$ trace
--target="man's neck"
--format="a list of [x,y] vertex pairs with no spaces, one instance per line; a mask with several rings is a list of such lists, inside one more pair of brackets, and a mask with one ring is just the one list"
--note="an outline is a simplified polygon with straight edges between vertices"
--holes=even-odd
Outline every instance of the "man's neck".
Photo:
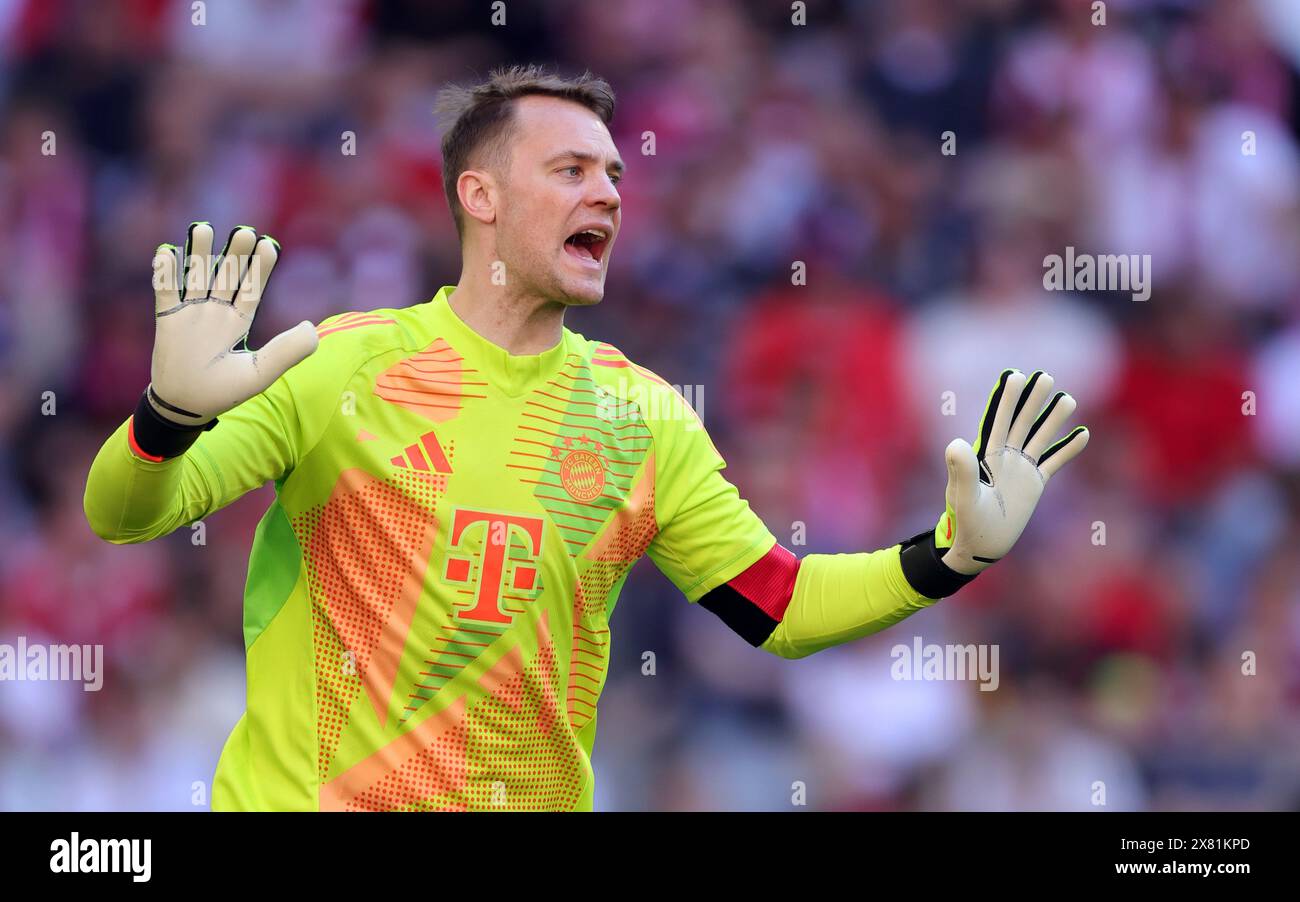
[[460,319],[481,337],[514,355],[536,355],[553,348],[562,341],[564,304],[534,295],[516,292],[507,286],[493,285],[489,280],[470,278],[464,270],[455,290],[448,299],[448,303]]

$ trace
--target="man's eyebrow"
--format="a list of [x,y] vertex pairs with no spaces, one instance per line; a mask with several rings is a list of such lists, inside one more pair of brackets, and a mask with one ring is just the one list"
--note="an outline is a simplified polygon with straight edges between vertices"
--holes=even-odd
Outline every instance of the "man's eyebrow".
[[[566,150],[551,157],[545,165],[549,166],[566,159],[573,159],[585,162],[594,163],[599,162],[599,157],[595,154],[586,151],[574,150]],[[620,158],[614,158],[609,162],[609,167],[619,174],[625,173],[625,166]]]

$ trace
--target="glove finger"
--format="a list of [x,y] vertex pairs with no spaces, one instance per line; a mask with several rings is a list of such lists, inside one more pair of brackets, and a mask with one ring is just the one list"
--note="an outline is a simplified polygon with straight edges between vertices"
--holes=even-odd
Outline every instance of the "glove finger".
[[309,321],[303,321],[296,326],[279,334],[253,354],[254,366],[263,378],[263,389],[316,350],[319,339],[315,326]]
[[155,298],[155,314],[159,315],[180,305],[180,297],[177,275],[179,267],[178,260],[178,249],[172,244],[163,244],[157,248],[152,263]]
[[1089,441],[1090,433],[1086,427],[1080,426],[1074,429],[1064,438],[1046,451],[1039,463],[1039,468],[1045,481],[1050,479],[1057,471],[1081,452]]
[[975,448],[979,462],[983,462],[989,453],[1006,444],[1013,411],[1024,389],[1026,378],[1019,370],[1009,369],[1003,371],[991,395],[981,422],[979,439]]
[[997,382],[986,403],[986,407],[982,413],[973,448],[979,460],[983,461],[984,451],[987,444],[987,433],[991,430],[993,419],[1005,388],[1005,381],[1016,371],[1012,369],[1005,369],[1001,373]]
[[246,319],[253,319],[273,269],[278,261],[280,246],[276,240],[268,235],[262,235],[257,241],[253,250],[249,265],[234,299],[234,306]]
[[1036,417],[1050,397],[1054,384],[1053,376],[1040,370],[1033,373],[1029,378],[1014,411],[1007,441],[1009,446],[1015,448],[1023,448],[1030,429]]
[[226,303],[231,303],[244,275],[250,264],[250,255],[257,241],[256,231],[248,226],[238,226],[230,233],[220,256],[216,259],[215,274],[211,288],[211,297]]
[[181,300],[196,300],[206,297],[211,277],[213,231],[210,224],[203,221],[191,223],[187,235],[183,257],[184,275]]
[[1023,449],[1025,454],[1041,464],[1041,456],[1054,436],[1058,435],[1074,411],[1077,404],[1070,395],[1062,391],[1054,396],[1035,422],[1028,435]]
[[959,523],[962,510],[969,511],[977,502],[980,483],[980,472],[978,459],[972,447],[963,439],[958,438],[951,441],[944,452],[948,471],[948,482],[946,490],[946,502],[958,516]]

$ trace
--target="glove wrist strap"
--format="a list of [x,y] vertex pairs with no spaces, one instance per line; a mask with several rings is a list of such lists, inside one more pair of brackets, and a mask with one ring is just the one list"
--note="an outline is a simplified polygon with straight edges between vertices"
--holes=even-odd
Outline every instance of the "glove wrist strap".
[[138,451],[143,458],[157,462],[182,455],[198,438],[205,431],[212,429],[219,421],[215,418],[200,426],[190,426],[176,423],[161,416],[149,399],[150,389],[141,396],[130,424],[130,439],[133,451]]
[[900,560],[904,576],[913,589],[927,598],[940,599],[953,594],[975,578],[976,574],[967,575],[956,572],[942,561],[940,552],[936,545],[933,530],[928,530],[901,543]]

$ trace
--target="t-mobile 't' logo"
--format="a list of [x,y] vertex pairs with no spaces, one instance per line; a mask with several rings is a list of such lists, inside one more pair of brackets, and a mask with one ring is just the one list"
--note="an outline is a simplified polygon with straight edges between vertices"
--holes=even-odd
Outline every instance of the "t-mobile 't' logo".
[[[523,533],[529,544],[526,563],[512,558],[513,568],[510,589],[529,591],[537,584],[537,561],[540,556],[544,521],[538,517],[465,509],[455,510],[449,542],[451,551],[459,547],[468,527],[483,523],[481,564],[474,608],[460,611],[460,618],[503,623],[511,622],[511,616],[502,612],[499,605],[511,532],[517,530]],[[450,581],[467,583],[471,581],[471,559],[467,557],[449,556],[446,564],[445,577]]]

